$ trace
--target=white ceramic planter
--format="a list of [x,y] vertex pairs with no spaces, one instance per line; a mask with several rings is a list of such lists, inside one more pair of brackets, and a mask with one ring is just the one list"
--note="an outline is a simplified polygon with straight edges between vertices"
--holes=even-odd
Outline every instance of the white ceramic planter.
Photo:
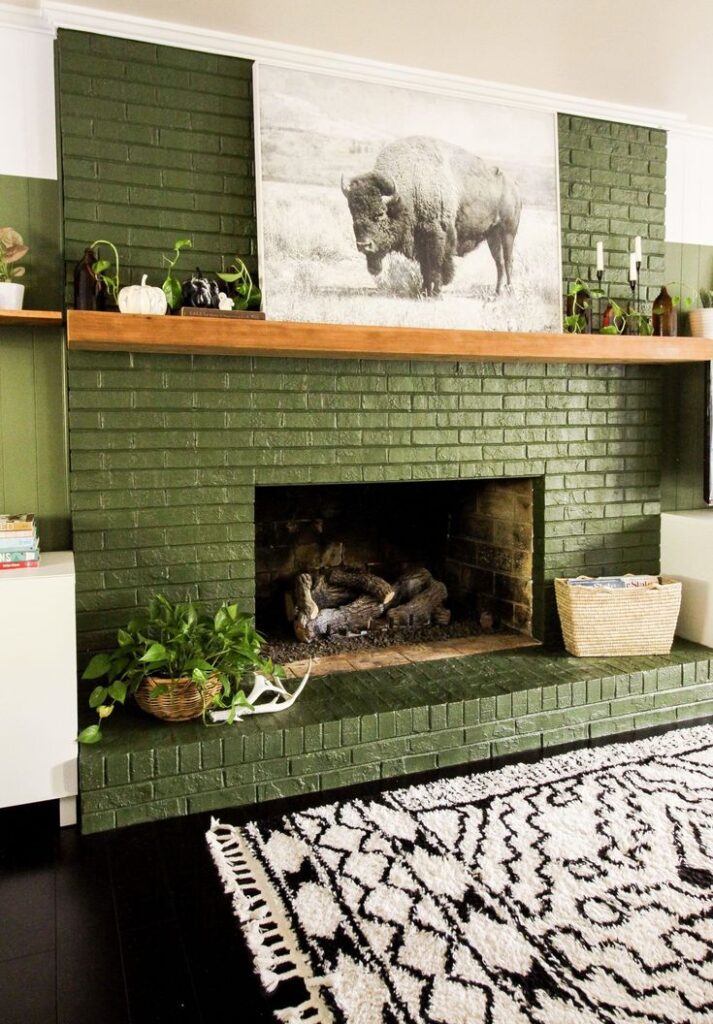
[[691,334],[694,337],[700,337],[713,339],[713,308],[701,308],[692,310],[689,315]]
[[5,310],[22,310],[24,293],[24,285],[13,282],[0,282],[0,309]]

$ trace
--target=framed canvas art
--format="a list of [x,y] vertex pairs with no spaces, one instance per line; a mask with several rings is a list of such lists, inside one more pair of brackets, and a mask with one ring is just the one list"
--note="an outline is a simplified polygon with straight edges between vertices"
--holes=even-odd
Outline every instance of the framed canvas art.
[[556,119],[552,113],[278,66],[254,66],[260,279],[267,318],[277,320],[514,331],[561,331],[561,274]]

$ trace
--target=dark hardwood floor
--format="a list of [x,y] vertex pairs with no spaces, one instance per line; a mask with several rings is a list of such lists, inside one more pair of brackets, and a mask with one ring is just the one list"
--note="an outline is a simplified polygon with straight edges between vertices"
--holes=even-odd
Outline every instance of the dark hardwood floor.
[[[231,1021],[249,1024],[274,1020],[273,1010],[301,1002],[297,981],[287,983],[272,997],[263,992],[228,899],[224,894],[204,839],[212,816],[205,814],[82,837],[76,827],[59,830],[55,802],[0,810],[0,1024],[214,1024]],[[354,795],[355,789],[274,802],[263,808],[226,809],[218,813],[221,820],[236,824]],[[489,770],[508,761],[535,761],[544,755],[539,753],[359,787],[358,795],[366,796],[440,775]],[[668,730],[658,728],[611,739],[621,742]]]
[[228,899],[223,893],[205,843],[208,814],[82,838],[76,828],[59,830],[55,803],[0,811],[0,1021],[4,1024],[161,1024],[214,1022],[228,1020],[256,1022],[273,1020],[272,1009],[254,972]]

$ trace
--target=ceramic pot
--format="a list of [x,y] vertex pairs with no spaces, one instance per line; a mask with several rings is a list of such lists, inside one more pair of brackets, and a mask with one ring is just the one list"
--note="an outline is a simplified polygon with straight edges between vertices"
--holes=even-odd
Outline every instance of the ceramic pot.
[[692,336],[713,339],[713,308],[702,308],[692,310],[689,315],[690,327]]
[[23,284],[12,282],[0,282],[0,309],[5,310],[21,310],[23,306],[24,288]]

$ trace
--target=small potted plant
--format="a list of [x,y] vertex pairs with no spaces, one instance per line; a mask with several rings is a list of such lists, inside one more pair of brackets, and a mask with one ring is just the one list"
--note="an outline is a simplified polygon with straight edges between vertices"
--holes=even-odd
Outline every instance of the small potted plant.
[[92,270],[96,278],[105,288],[113,304],[118,307],[118,297],[120,289],[120,262],[117,248],[110,240],[98,239],[93,242],[90,247],[91,251],[97,251],[98,246],[104,245],[110,248],[114,257],[115,273],[110,273],[112,265],[111,261],[100,257],[92,266]]
[[227,286],[226,293],[233,301],[233,309],[237,311],[259,311],[261,306],[261,291],[253,282],[250,274],[243,260],[236,255],[226,271],[218,272],[217,277]]
[[162,259],[167,268],[166,275],[162,288],[165,295],[169,309],[173,312],[179,308],[181,303],[182,288],[181,284],[175,276],[173,272],[183,250],[193,247],[190,239],[179,239],[174,242],[173,255],[169,256],[162,255]]
[[599,290],[590,290],[578,276],[568,289],[566,299],[566,310],[564,320],[564,328],[566,333],[591,333],[592,325],[591,320],[592,298],[602,296]]
[[690,310],[689,318],[691,333],[692,337],[713,338],[713,290],[705,289],[699,289],[700,307],[694,308]]
[[24,243],[19,233],[10,227],[0,228],[0,309],[9,310],[22,310],[24,294],[24,285],[17,282],[17,278],[23,277],[26,268],[14,265],[29,252],[29,248]]
[[81,731],[77,739],[83,743],[96,743],[102,738],[101,723],[112,714],[117,703],[123,705],[130,695],[143,710],[168,721],[185,721],[205,715],[207,708],[214,707],[228,709],[227,722],[232,723],[240,707],[250,707],[240,684],[251,673],[258,672],[267,677],[284,677],[284,670],[259,654],[264,640],[256,631],[251,617],[239,612],[237,605],[224,603],[213,616],[201,611],[191,602],[173,604],[161,594],[152,599],[147,610],[130,621],[126,628],[118,631],[116,649],[93,657],[83,674],[85,680],[105,680],[95,686],[89,697],[89,706],[96,710],[99,720]]

